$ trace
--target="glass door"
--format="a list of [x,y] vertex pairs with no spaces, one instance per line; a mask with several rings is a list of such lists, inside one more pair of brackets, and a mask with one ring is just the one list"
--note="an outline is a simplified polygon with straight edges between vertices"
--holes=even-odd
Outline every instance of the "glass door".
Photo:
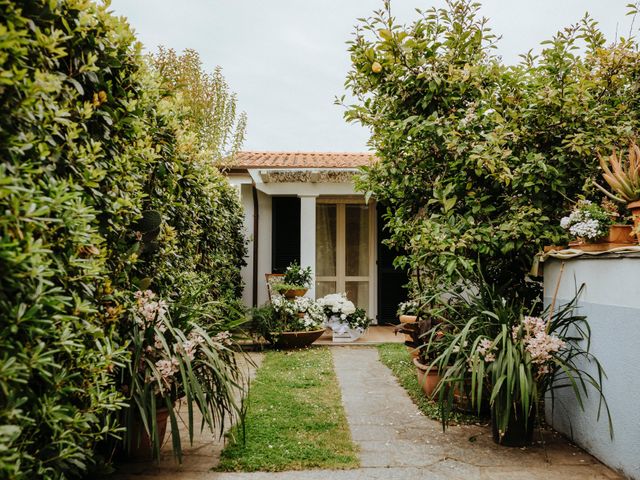
[[371,215],[373,208],[363,203],[328,201],[326,203],[319,200],[317,204],[316,223],[316,294],[318,298],[330,293],[345,292],[350,300],[359,307],[364,308],[370,315],[371,285],[370,271],[373,271],[371,249],[372,244]]

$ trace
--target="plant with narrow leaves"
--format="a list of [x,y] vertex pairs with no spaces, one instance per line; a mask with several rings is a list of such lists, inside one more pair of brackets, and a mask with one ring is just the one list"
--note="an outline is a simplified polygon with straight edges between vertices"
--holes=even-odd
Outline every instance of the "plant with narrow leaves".
[[[183,440],[178,424],[181,420],[187,427],[189,441],[193,441],[194,435],[197,431],[194,422],[194,409],[198,410],[202,417],[201,429],[206,426],[212,434],[223,431],[226,422],[232,417],[242,420],[242,405],[236,401],[235,395],[242,390],[241,378],[235,362],[233,344],[230,332],[211,332],[193,322],[186,324],[181,328],[175,326],[169,313],[169,305],[148,290],[136,292],[136,300],[132,310],[132,323],[123,325],[130,341],[131,361],[121,373],[121,384],[126,385],[127,399],[131,406],[123,412],[123,423],[126,427],[123,439],[125,449],[129,451],[138,447],[144,434],[150,439],[154,458],[159,458],[161,442],[157,420],[158,409],[164,408],[168,410],[168,416],[171,427],[171,437],[174,455],[181,461]],[[183,403],[186,407],[186,418],[179,419],[178,408]]]
[[[540,418],[539,411],[543,399],[548,395],[553,407],[555,401],[555,391],[570,388],[582,409],[591,388],[599,395],[600,408],[606,410],[611,434],[613,430],[609,409],[602,390],[602,383],[605,373],[597,359],[590,351],[590,328],[586,317],[576,314],[577,301],[584,285],[571,301],[555,310],[550,307],[541,312],[539,317],[530,316],[532,309],[527,307],[526,302],[505,298],[501,291],[479,278],[474,292],[469,291],[449,308],[464,311],[466,319],[450,325],[451,334],[446,338],[447,346],[434,361],[443,377],[437,392],[444,429],[454,405],[455,392],[464,392],[479,412],[484,402],[490,402],[499,432],[503,435],[507,432],[510,419],[514,414],[522,418],[525,426],[532,417]],[[595,375],[584,368],[589,364],[595,368]],[[460,320],[462,315],[452,315]],[[430,339],[429,345],[436,340]]]
[[597,188],[610,198],[621,203],[630,203],[640,200],[640,148],[633,140],[628,147],[628,159],[626,163],[621,154],[619,159],[615,149],[607,159],[599,154],[599,161],[603,172],[602,176],[614,193],[613,193],[595,182]]

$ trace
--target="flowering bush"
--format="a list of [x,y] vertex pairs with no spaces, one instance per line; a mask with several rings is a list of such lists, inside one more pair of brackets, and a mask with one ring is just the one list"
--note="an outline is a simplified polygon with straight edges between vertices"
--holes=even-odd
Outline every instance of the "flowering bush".
[[334,323],[345,325],[352,329],[357,329],[362,332],[370,325],[370,319],[368,318],[364,309],[358,308],[349,300],[344,293],[337,293],[327,295],[318,300],[328,318],[333,320]]
[[[175,326],[169,315],[170,305],[150,290],[136,292],[134,304],[131,311],[133,321],[126,328],[128,333],[131,361],[121,373],[121,388],[132,406],[123,413],[123,424],[127,427],[124,437],[125,448],[129,450],[137,446],[143,431],[138,425],[144,425],[152,444],[155,456],[159,454],[160,440],[156,417],[157,410],[163,407],[168,409],[172,425],[176,424],[175,401],[182,399],[191,404],[195,404],[202,414],[204,422],[213,434],[229,414],[236,411],[232,388],[238,383],[238,374],[233,356],[231,335],[225,330],[212,335],[193,322],[181,328]],[[180,444],[180,429],[172,428],[173,445]],[[188,409],[188,425],[193,425],[193,409],[191,405]]]
[[[509,423],[514,414],[527,420],[537,414],[542,399],[548,394],[553,398],[555,388],[571,387],[579,403],[592,387],[600,396],[600,400],[606,406],[602,391],[601,380],[604,374],[598,361],[589,351],[590,330],[586,318],[575,314],[578,295],[570,302],[554,311],[546,310],[539,316],[529,316],[524,300],[509,300],[490,284],[479,282],[480,288],[473,296],[468,293],[457,295],[451,305],[468,316],[463,323],[445,322],[442,328],[450,332],[440,339],[431,339],[427,348],[436,347],[444,341],[447,345],[433,362],[444,377],[438,391],[444,425],[454,402],[454,391],[465,392],[479,412],[484,399],[491,404],[493,417],[501,437],[506,434]],[[599,372],[594,377],[579,366],[583,360],[593,362]],[[459,319],[461,315],[451,315],[447,318]]]
[[286,268],[284,279],[284,284],[286,285],[295,286],[299,288],[309,288],[311,284],[312,280],[312,274],[311,267],[307,267],[303,269],[297,262],[294,262]]
[[273,296],[272,303],[275,313],[278,315],[283,331],[308,331],[321,329],[326,319],[323,309],[319,303],[312,299],[307,297],[297,297],[294,299],[288,299],[283,296]]
[[606,235],[612,223],[612,214],[597,204],[595,204],[588,200],[580,200],[576,205],[570,215],[562,218],[560,222],[561,227],[568,231],[574,237],[580,239],[595,240]]

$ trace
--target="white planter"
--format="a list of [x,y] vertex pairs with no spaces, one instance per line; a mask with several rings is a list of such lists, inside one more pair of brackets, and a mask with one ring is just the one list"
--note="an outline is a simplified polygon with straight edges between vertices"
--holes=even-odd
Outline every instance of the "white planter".
[[332,316],[326,323],[326,326],[332,329],[333,335],[333,342],[338,343],[348,343],[353,342],[359,338],[364,334],[364,329],[355,328],[357,329],[350,328],[348,324],[341,322],[340,318],[336,316]]

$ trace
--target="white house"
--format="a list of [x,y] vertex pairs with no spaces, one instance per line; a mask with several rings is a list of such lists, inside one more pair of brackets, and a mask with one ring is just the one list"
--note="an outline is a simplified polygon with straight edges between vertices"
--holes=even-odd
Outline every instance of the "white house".
[[403,287],[407,282],[406,274],[395,270],[391,264],[396,254],[380,243],[385,234],[376,203],[372,200],[367,204],[363,195],[354,190],[353,177],[358,168],[376,160],[373,155],[365,153],[305,152],[247,152],[238,153],[227,174],[230,182],[238,187],[245,212],[245,227],[249,245],[247,265],[242,271],[245,287],[243,298],[246,305],[261,305],[267,301],[265,273],[281,273],[294,259],[304,267],[311,266],[314,274],[314,284],[308,295],[318,298],[329,293],[344,292],[357,305],[367,310],[368,315],[380,324],[395,323],[395,313],[398,303],[405,300],[406,293]]

